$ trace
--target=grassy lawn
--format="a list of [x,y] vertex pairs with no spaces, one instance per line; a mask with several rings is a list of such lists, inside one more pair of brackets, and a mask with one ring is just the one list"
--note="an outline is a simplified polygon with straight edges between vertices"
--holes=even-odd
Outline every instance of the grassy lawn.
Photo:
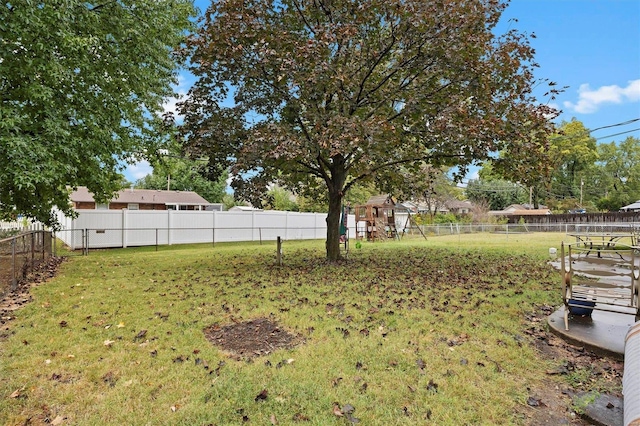
[[[0,424],[49,423],[82,425],[161,425],[302,424],[333,425],[351,424],[347,416],[334,415],[333,404],[354,406],[353,417],[368,425],[405,425],[522,424],[515,407],[526,404],[528,389],[545,378],[546,362],[537,357],[524,332],[527,316],[542,304],[560,304],[559,277],[546,263],[549,246],[559,247],[564,234],[481,235],[409,239],[385,243],[364,243],[360,249],[352,248],[349,261],[330,266],[324,262],[323,242],[284,242],[284,267],[275,267],[275,244],[200,245],[94,251],[87,257],[74,257],[63,264],[58,277],[32,290],[34,301],[15,313],[18,318],[11,322],[12,335],[0,343]],[[210,343],[202,330],[211,326],[222,326],[261,317],[267,318],[305,339],[299,346],[251,359],[235,360]],[[265,389],[267,398],[257,397]]]

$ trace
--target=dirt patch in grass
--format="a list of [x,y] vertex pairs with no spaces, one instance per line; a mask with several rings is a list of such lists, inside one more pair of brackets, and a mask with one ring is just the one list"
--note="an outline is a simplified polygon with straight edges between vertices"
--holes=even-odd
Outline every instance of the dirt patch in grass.
[[[530,396],[527,402],[519,411],[526,419],[526,424],[531,426],[568,424],[573,425],[591,425],[573,410],[572,397],[581,392],[597,391],[621,398],[622,380],[624,363],[615,359],[601,356],[582,347],[571,344],[550,332],[546,326],[547,316],[554,312],[554,307],[542,306],[537,313],[526,318],[529,325],[523,332],[533,338],[533,344],[541,358],[552,361],[553,367],[546,371],[549,379],[537,387],[529,389]],[[554,375],[563,377],[565,383],[559,384],[557,380],[553,380]]]
[[212,344],[219,347],[236,359],[244,359],[253,358],[269,354],[280,349],[290,349],[304,342],[302,337],[287,331],[277,324],[265,318],[259,318],[248,321],[222,326],[214,325],[204,330],[205,335]]
[[9,292],[0,298],[0,341],[7,337],[9,333],[9,322],[15,318],[14,312],[33,299],[29,293],[31,288],[44,282],[55,276],[64,258],[51,256],[47,261],[41,263],[24,279],[18,282],[16,291]]

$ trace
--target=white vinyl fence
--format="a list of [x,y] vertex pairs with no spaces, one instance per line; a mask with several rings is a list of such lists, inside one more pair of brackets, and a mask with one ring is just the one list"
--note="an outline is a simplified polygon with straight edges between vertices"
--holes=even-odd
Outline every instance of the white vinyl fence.
[[[62,226],[56,236],[72,249],[83,248],[101,248],[194,243],[209,243],[243,241],[275,241],[278,236],[286,240],[301,239],[326,239],[326,214],[277,211],[226,212],[210,211],[178,211],[174,210],[158,211],[125,210],[93,210],[79,211],[78,217],[74,219],[59,215],[59,220]],[[350,237],[355,237],[355,216],[349,216],[348,223]]]
[[43,230],[44,228],[41,223],[37,222],[32,223],[25,220],[18,221],[14,221],[8,222],[4,221],[0,221],[0,231],[11,231],[15,230],[24,231],[32,231]]

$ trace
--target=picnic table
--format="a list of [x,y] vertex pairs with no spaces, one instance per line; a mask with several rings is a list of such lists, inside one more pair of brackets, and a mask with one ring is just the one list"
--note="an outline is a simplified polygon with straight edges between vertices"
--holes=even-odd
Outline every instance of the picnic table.
[[612,250],[622,257],[620,253],[616,251],[616,246],[626,250],[637,247],[637,234],[633,232],[575,232],[567,234],[575,239],[577,244],[585,248],[587,248],[586,255],[589,255],[592,251],[596,253],[600,258],[603,250]]

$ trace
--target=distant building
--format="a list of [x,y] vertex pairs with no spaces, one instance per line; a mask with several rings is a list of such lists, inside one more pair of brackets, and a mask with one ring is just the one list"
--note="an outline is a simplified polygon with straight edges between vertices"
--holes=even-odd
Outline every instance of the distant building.
[[488,212],[489,215],[496,216],[528,216],[543,215],[547,215],[551,214],[551,210],[546,207],[548,206],[540,205],[538,209],[534,209],[532,204],[513,204],[502,210],[493,210]]
[[229,209],[229,211],[262,211],[262,209],[256,208],[252,206],[247,206],[241,205],[239,206],[235,206]]
[[104,205],[96,202],[91,192],[85,187],[79,187],[69,195],[75,210],[119,210],[123,209],[134,210],[214,210],[223,211],[222,204],[215,203],[210,203],[205,199],[195,192],[189,191],[174,191],[139,189],[124,189],[119,191],[114,198]]
[[626,206],[620,208],[620,211],[625,212],[640,212],[640,200],[636,201],[636,202]]
[[445,203],[446,207],[449,212],[457,215],[461,215],[470,214],[474,208],[474,204],[467,200],[463,201],[456,200],[452,200]]

